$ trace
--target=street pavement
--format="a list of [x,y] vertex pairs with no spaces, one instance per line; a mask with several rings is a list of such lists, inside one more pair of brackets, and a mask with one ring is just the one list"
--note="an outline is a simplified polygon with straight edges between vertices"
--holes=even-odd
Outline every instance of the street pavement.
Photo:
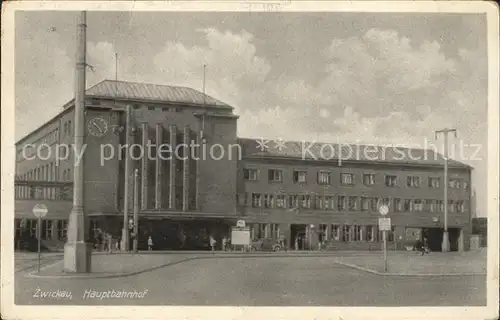
[[[204,258],[189,260],[126,277],[74,279],[62,278],[38,278],[28,277],[29,270],[17,271],[15,279],[15,303],[48,305],[52,304],[73,305],[172,305],[269,306],[479,306],[486,304],[486,279],[485,275],[408,277],[400,276],[384,276],[362,271],[339,264],[336,256],[315,256],[277,257],[263,256],[259,257],[241,256],[204,255]],[[157,259],[152,257],[162,255],[143,255],[138,256],[140,260]]]

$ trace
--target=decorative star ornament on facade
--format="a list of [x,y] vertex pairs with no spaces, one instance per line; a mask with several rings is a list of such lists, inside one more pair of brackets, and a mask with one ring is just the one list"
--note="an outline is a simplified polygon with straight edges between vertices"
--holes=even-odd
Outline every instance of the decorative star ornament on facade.
[[268,144],[270,141],[263,138],[261,138],[256,140],[257,144],[257,148],[261,150],[261,151],[265,151],[270,148],[269,147]]
[[276,139],[278,140],[274,140],[275,146],[275,148],[279,150],[280,151],[284,151],[282,150],[286,149],[286,142],[281,138]]

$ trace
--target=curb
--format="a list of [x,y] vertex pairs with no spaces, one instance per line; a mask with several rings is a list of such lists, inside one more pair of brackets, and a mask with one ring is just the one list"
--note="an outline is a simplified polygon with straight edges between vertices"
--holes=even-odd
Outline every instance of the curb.
[[362,271],[373,274],[381,276],[389,276],[412,277],[448,277],[455,276],[453,277],[462,276],[486,276],[486,273],[398,273],[382,272],[367,268],[360,266],[339,261],[336,261],[336,263],[341,265]]

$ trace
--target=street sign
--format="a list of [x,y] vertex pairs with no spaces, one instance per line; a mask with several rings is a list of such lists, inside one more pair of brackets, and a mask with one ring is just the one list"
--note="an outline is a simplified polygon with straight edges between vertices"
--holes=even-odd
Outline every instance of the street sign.
[[245,226],[246,225],[244,220],[238,220],[236,224],[237,227],[240,228],[244,228]]
[[388,206],[384,205],[381,205],[379,208],[379,213],[384,216],[388,214],[389,210]]
[[379,230],[382,231],[391,231],[391,218],[379,218],[378,222],[379,226]]
[[40,218],[42,218],[46,216],[48,212],[48,208],[43,204],[36,204],[33,208],[33,210],[32,210],[35,217]]
[[38,253],[37,251],[38,259],[38,264],[37,268],[39,274],[40,271],[41,253],[41,240],[42,222],[42,218],[46,216],[48,212],[48,208],[43,204],[36,204],[33,208],[32,212],[33,212],[34,216],[38,218],[37,227]]

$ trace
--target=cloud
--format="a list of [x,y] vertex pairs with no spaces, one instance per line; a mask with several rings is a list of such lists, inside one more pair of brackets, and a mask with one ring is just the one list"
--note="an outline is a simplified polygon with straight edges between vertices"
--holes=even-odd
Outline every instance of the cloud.
[[158,79],[162,83],[169,81],[175,84],[189,86],[201,90],[203,82],[203,65],[206,65],[206,92],[225,102],[237,107],[259,94],[255,89],[261,90],[263,83],[272,68],[266,59],[257,55],[257,49],[252,42],[253,36],[247,32],[233,33],[228,31],[222,32],[212,28],[197,30],[205,35],[206,46],[187,46],[181,43],[167,42],[164,46],[162,51],[156,54],[154,58],[155,74],[147,76]]

